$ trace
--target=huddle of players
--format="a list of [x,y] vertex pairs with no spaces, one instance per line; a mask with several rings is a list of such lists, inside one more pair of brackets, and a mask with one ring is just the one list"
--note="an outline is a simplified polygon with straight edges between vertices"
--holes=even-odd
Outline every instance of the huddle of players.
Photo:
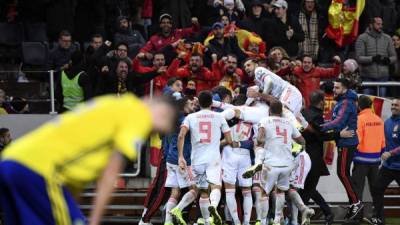
[[[226,197],[226,208],[234,224],[249,225],[253,204],[252,191],[255,197],[254,204],[256,209],[257,225],[264,225],[268,223],[267,219],[269,208],[269,196],[274,192],[275,215],[272,224],[280,224],[282,219],[286,193],[290,199],[293,225],[297,224],[298,209],[302,214],[301,224],[309,224],[314,211],[305,206],[296,190],[303,187],[307,174],[311,167],[311,161],[305,150],[305,141],[298,129],[307,127],[307,123],[301,115],[302,97],[298,89],[265,68],[258,66],[257,62],[250,59],[245,62],[245,71],[254,77],[256,86],[249,88],[247,99],[236,101],[234,105],[213,101],[211,93],[206,91],[199,94],[198,98],[201,110],[192,114],[190,108],[184,111],[188,114],[183,120],[177,139],[178,160],[176,164],[167,163],[168,173],[165,187],[172,187],[172,194],[166,205],[166,212],[165,224],[169,225],[175,222],[181,225],[187,225],[182,216],[182,210],[192,203],[200,195],[199,205],[204,224],[222,225],[222,219],[217,210],[221,197],[222,182],[224,182]],[[236,183],[241,188],[243,199],[243,222],[239,219],[235,195]],[[191,188],[178,203],[180,195],[179,189],[189,187]],[[214,112],[211,108],[220,108],[223,112]],[[227,121],[236,121],[230,128]],[[190,139],[191,149],[184,145],[189,145],[188,139]]]

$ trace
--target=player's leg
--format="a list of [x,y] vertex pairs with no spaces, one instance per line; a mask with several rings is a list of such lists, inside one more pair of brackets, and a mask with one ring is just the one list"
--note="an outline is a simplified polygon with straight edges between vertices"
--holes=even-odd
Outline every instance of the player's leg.
[[189,191],[183,195],[182,199],[181,200],[177,205],[177,206],[170,211],[172,217],[177,221],[179,225],[186,225],[186,222],[184,220],[182,216],[182,210],[185,208],[195,200],[196,200],[199,192],[199,188],[203,187],[205,190],[208,186],[205,180],[205,170],[206,166],[204,165],[191,165],[193,166],[189,167],[188,176],[192,178],[190,184],[191,182],[191,187]]
[[278,168],[272,167],[268,167],[264,164],[264,168],[262,171],[261,177],[261,181],[263,188],[262,196],[260,201],[261,209],[261,225],[263,225],[267,224],[267,220],[269,209],[269,195],[274,187],[278,179],[279,175],[279,170],[276,169]]
[[250,221],[251,214],[253,202],[251,193],[252,179],[250,178],[244,178],[241,176],[246,168],[250,165],[251,165],[251,162],[250,155],[239,155],[241,156],[238,162],[239,162],[239,169],[237,175],[238,183],[241,188],[242,192],[243,200],[243,210],[244,214],[243,219],[243,225],[249,225]]
[[255,164],[247,169],[246,170],[243,174],[242,177],[245,178],[249,178],[253,177],[256,173],[262,170],[262,165],[264,160],[265,154],[265,149],[261,147],[258,147],[254,149],[255,157]]
[[[254,195],[254,206],[256,210],[256,219],[256,225],[260,225],[258,224],[257,223],[261,223],[262,216],[261,203],[260,203],[262,195],[262,190],[260,184],[261,183],[254,183],[252,189],[252,191]],[[255,178],[257,175],[256,173]]]
[[225,189],[226,207],[229,211],[229,213],[235,225],[239,225],[240,223],[237,208],[237,204],[235,195],[236,187],[236,179],[238,172],[238,165],[237,154],[233,152],[231,148],[225,148],[223,153],[222,160],[222,177],[224,184]]
[[[179,170],[180,170],[178,166],[176,165],[171,164],[167,163],[167,178],[165,183],[165,187],[167,187],[171,188],[171,195],[170,195],[167,203],[166,204],[166,208],[165,225],[170,225],[173,223],[172,216],[170,213],[171,210],[176,207],[177,204],[180,196],[180,187],[184,188],[188,186],[188,182],[186,182],[186,185],[180,185],[179,177],[180,175]],[[180,179],[184,179],[186,178],[182,178]]]
[[221,190],[222,182],[221,177],[222,169],[221,160],[216,160],[218,161],[210,162],[208,165],[206,169],[206,173],[207,181],[210,185],[211,191],[209,197],[210,205],[208,209],[210,214],[213,218],[213,220],[215,225],[222,225],[222,219],[220,215],[218,214],[217,207],[220,201],[221,197]]

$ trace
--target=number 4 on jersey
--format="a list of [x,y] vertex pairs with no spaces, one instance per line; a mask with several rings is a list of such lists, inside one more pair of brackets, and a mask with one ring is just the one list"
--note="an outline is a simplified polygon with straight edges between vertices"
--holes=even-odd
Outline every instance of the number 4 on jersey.
[[280,126],[276,126],[276,135],[278,136],[282,136],[284,139],[284,144],[287,144],[287,130],[285,129],[284,128],[282,132],[279,127]]

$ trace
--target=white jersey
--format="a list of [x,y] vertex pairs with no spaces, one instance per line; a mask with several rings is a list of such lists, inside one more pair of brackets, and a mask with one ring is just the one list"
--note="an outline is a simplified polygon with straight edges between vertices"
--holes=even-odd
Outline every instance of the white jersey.
[[284,166],[293,166],[294,160],[291,152],[293,139],[291,138],[297,138],[301,136],[300,132],[296,129],[294,125],[287,119],[282,117],[270,116],[270,117],[263,119],[260,123],[259,127],[263,127],[265,130],[266,136],[264,148],[266,149],[265,154],[264,163],[270,166],[275,166],[279,167]]
[[258,86],[262,89],[264,94],[270,94],[275,97],[280,98],[285,89],[292,85],[274,73],[267,69],[263,67],[257,67],[254,72],[255,76],[255,81]]
[[305,181],[310,170],[312,165],[311,160],[307,152],[306,151],[302,151],[296,156],[295,161],[295,167],[292,172],[290,180],[291,185],[295,187],[300,189],[304,189],[304,187]]
[[196,165],[205,164],[221,158],[219,148],[220,150],[220,146],[221,130],[223,133],[230,132],[230,129],[226,121],[220,113],[214,112],[210,110],[201,110],[201,111],[188,115],[181,125],[187,127],[190,131],[192,147],[191,160],[192,165]]

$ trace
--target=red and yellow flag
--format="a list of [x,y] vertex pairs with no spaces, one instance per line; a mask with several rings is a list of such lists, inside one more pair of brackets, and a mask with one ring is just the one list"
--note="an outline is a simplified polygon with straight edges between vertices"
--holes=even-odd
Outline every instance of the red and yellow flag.
[[332,0],[331,4],[328,11],[329,26],[327,27],[326,32],[327,37],[334,40],[338,47],[342,47],[355,41],[357,37],[359,30],[359,18],[364,9],[366,0]]

